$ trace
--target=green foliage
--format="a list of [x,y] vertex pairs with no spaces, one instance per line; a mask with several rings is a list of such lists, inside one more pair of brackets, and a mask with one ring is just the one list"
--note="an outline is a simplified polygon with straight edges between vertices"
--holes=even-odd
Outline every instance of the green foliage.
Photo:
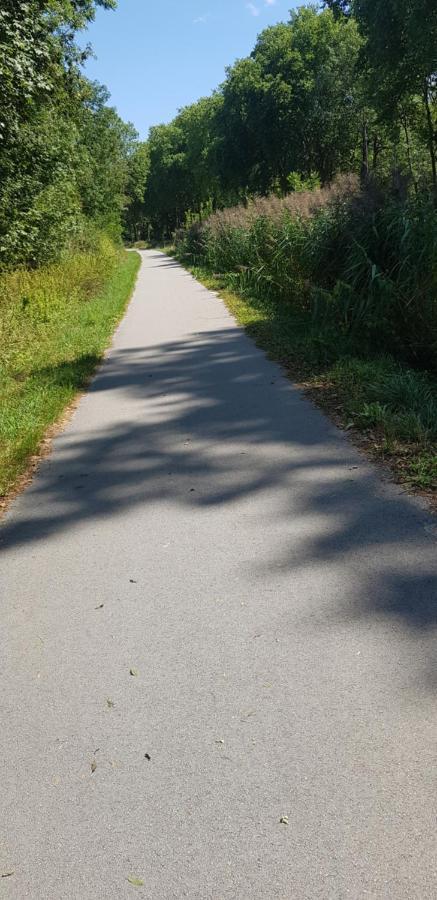
[[144,196],[150,169],[149,149],[147,143],[139,143],[129,157],[127,167],[127,182],[125,187],[126,201],[123,216],[123,225],[124,235],[127,241],[134,242],[140,241],[149,236],[149,223],[145,212],[144,201]]
[[345,397],[345,408],[354,423],[361,428],[383,428],[387,439],[429,444],[437,442],[437,416],[436,383],[427,376],[397,364],[389,357],[384,357],[374,360],[347,359],[339,361],[330,372],[329,377],[334,385],[339,385]]
[[158,126],[151,129],[147,145],[148,167],[144,203],[145,215],[153,232],[164,237],[182,225],[188,209],[200,214],[219,182],[214,174],[212,161],[215,150],[215,118],[221,101],[215,95],[182,110],[171,124]]
[[82,218],[80,198],[73,175],[74,171],[81,163],[78,131],[74,123],[70,122],[57,110],[43,107],[34,117],[32,121],[21,126],[16,144],[3,161],[3,182],[0,197],[0,256],[3,266],[43,264],[56,255],[69,239],[75,235],[81,226]]
[[253,53],[248,59],[239,60],[228,72],[226,81],[222,87],[223,103],[219,118],[221,149],[221,175],[223,183],[229,190],[266,193],[277,183],[281,191],[289,190],[289,176],[292,171],[308,179],[314,173],[324,183],[349,164],[356,141],[358,106],[354,74],[361,42],[355,21],[340,22],[328,11],[319,14],[315,6],[309,6],[292,13],[289,22],[268,28],[259,37]]
[[70,83],[78,73],[78,66],[86,57],[88,51],[80,51],[74,41],[75,31],[85,27],[94,17],[96,5],[114,9],[116,0],[27,0],[21,3],[14,0],[3,0],[0,11],[0,76],[2,84],[0,139],[6,141],[15,134],[20,124],[32,116],[36,105],[61,96],[65,99],[69,91]]
[[300,310],[309,312],[315,324],[342,336],[354,352],[359,348],[363,353],[389,352],[420,367],[437,369],[437,213],[429,198],[421,196],[402,202],[394,198],[381,200],[371,192],[358,193],[347,180],[329,191],[292,195],[281,203],[275,198],[219,213],[178,236],[177,251],[183,258],[225,275],[232,288],[257,297],[290,303]]
[[352,9],[366,39],[366,54],[378,75],[383,88],[388,86],[397,93],[392,98],[392,102],[402,98],[406,94],[421,94],[424,82],[434,78],[436,67],[437,27],[437,8],[434,0],[353,0]]
[[201,216],[202,207],[225,208],[273,193],[280,197],[290,191],[313,190],[332,181],[338,173],[353,172],[360,175],[363,182],[376,181],[384,186],[396,172],[401,192],[428,190],[431,181],[437,182],[435,154],[436,129],[436,8],[434,0],[327,0],[324,11],[312,4],[292,12],[288,21],[266,29],[259,36],[252,53],[228,68],[225,81],[212,96],[181,110],[171,123],[152,128],[148,142],[149,166],[141,211],[136,204],[135,220],[141,220],[142,236],[161,238],[169,236],[184,223],[187,212]]
[[88,82],[80,73],[80,66],[89,51],[80,51],[75,43],[75,32],[93,18],[96,6],[114,7],[114,0],[28,0],[22,3],[5,0],[0,11],[0,75],[2,82],[0,110],[0,267],[45,265],[75,241],[89,220],[106,229],[114,238],[120,239],[122,211],[125,205],[125,188],[128,177],[128,161],[133,151],[135,131],[121,121],[114,110],[107,107],[108,94],[105,90]]
[[332,9],[338,19],[355,17],[364,40],[361,62],[365,68],[365,83],[380,125],[386,122],[403,129],[407,146],[407,161],[411,176],[414,180],[414,156],[417,149],[416,142],[427,147],[435,196],[437,201],[437,126],[436,111],[437,85],[436,78],[437,56],[437,7],[434,0],[325,0],[324,5]]
[[80,122],[80,134],[83,151],[83,166],[78,174],[79,188],[84,215],[117,239],[121,237],[121,215],[125,205],[129,171],[130,159],[135,154],[137,134],[132,125],[124,123],[114,109],[105,105],[109,94],[93,84],[91,96],[81,113]]
[[295,192],[315,191],[321,187],[320,178],[317,173],[311,173],[305,177],[298,172],[290,172],[287,178],[287,186],[290,191]]

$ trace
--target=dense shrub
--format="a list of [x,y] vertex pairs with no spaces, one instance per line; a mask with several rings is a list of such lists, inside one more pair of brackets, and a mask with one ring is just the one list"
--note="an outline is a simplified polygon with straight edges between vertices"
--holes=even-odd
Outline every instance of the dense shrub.
[[351,348],[369,352],[389,352],[420,367],[434,369],[437,364],[437,211],[428,195],[400,199],[388,191],[383,195],[373,187],[363,193],[354,178],[343,177],[327,189],[290,195],[282,200],[274,196],[216,213],[203,223],[196,223],[177,235],[177,252],[190,263],[205,265],[214,272],[225,276],[231,287],[262,298],[291,303],[309,314],[318,325],[333,329],[350,340]]

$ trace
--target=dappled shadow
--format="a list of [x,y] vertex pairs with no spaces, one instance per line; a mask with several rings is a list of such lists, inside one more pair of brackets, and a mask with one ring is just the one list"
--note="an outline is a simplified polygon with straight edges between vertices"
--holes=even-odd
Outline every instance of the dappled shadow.
[[[105,393],[113,405],[93,429],[87,421],[82,435],[80,415],[73,433],[65,432],[56,441],[56,453],[44,464],[39,477],[30,489],[40,511],[38,515],[44,533],[69,526],[70,519],[68,505],[55,520],[41,514],[40,502],[72,502],[71,520],[99,516],[102,511],[120,513],[124,506],[174,496],[174,484],[165,480],[169,472],[197,481],[199,490],[198,503],[204,505],[222,504],[233,498],[276,484],[292,469],[338,464],[335,456],[336,434],[315,412],[312,418],[303,405],[299,393],[290,391],[288,384],[277,369],[266,361],[261,365],[262,356],[237,328],[224,331],[210,332],[183,342],[171,342],[148,351],[141,348],[113,351],[90,386],[88,398]],[[311,457],[292,458],[282,454],[255,461],[252,456],[257,446],[283,446],[284,440],[313,450]],[[41,529],[35,529],[33,520],[5,526],[2,535],[3,546],[15,541],[41,540]],[[71,374],[69,364],[44,370],[44,377],[61,382]],[[89,478],[85,492],[78,502],[76,491],[85,485],[75,483],[85,473]],[[135,413],[130,406],[124,418],[124,403],[135,401]],[[213,476],[219,473],[225,476],[220,487]],[[120,496],[116,487],[126,488],[126,496]],[[133,497],[128,490],[131,484],[136,489]],[[239,476],[232,480],[236,466]],[[221,448],[230,454],[222,457]]]
[[[45,540],[80,523],[116,518],[129,508],[157,503],[202,510],[228,507],[261,497],[265,530],[275,551],[258,557],[252,568],[262,577],[270,571],[307,578],[309,592],[315,572],[335,570],[335,577],[344,589],[336,610],[345,621],[356,616],[381,616],[398,620],[409,631],[437,629],[437,571],[435,563],[436,542],[423,530],[428,518],[416,505],[382,482],[342,435],[290,385],[277,367],[268,361],[238,328],[228,327],[154,347],[113,350],[96,377],[70,428],[57,439],[54,453],[42,466],[38,477],[13,509],[0,532],[3,553],[16,546]],[[274,546],[272,528],[279,538]]]
[[183,277],[191,278],[192,276],[185,270],[181,269],[180,264],[176,260],[170,259],[163,261],[161,257],[161,261],[157,262],[152,265],[149,264],[148,269],[161,268],[166,268],[164,269],[176,268],[180,270],[179,274]]
[[[189,274],[174,257],[164,255],[162,252],[158,252],[148,251],[147,255],[148,269],[161,268],[169,269],[178,268],[181,276],[191,277]],[[153,264],[149,261],[154,260]]]
[[381,611],[406,622],[412,629],[425,629],[436,624],[437,606],[437,596],[435,590],[436,585],[426,572],[422,573],[418,571],[400,575],[393,572],[386,577],[381,593],[373,596],[364,611],[370,614]]

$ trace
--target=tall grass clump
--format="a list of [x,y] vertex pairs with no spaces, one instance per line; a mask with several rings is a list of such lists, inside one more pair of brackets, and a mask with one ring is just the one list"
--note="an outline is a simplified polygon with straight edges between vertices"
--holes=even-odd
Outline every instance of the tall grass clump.
[[437,368],[437,212],[429,196],[413,196],[401,200],[388,191],[384,194],[372,185],[363,192],[353,176],[341,176],[332,186],[311,192],[295,193],[281,199],[275,196],[255,199],[247,204],[217,212],[202,223],[196,223],[177,236],[177,253],[192,265],[202,265],[224,277],[231,288],[276,302],[286,302],[307,313],[313,321],[347,339],[352,352],[389,353],[417,367],[432,369]]

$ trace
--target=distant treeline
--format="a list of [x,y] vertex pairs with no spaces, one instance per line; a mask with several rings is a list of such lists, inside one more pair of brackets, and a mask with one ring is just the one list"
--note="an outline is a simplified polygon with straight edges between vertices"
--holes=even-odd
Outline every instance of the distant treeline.
[[66,247],[90,241],[95,230],[103,230],[120,239],[122,214],[125,204],[129,159],[134,149],[137,135],[133,127],[122,122],[115,110],[107,106],[108,94],[104,88],[87,80],[80,70],[90,50],[78,47],[75,34],[93,19],[97,6],[113,8],[116,0],[1,0],[0,12],[0,268],[33,267],[49,262],[61,254]]
[[204,217],[214,210],[246,201],[250,197],[272,193],[282,196],[291,191],[327,185],[339,172],[355,172],[364,180],[395,183],[399,192],[436,192],[437,3],[431,0],[328,0],[322,10],[319,5],[304,6],[291,13],[289,21],[268,28],[261,33],[250,57],[238,60],[227,72],[225,82],[211,95],[181,110],[172,123],[152,128],[147,142],[138,146],[130,161],[129,206],[124,223],[129,240],[165,237],[194,217]]

